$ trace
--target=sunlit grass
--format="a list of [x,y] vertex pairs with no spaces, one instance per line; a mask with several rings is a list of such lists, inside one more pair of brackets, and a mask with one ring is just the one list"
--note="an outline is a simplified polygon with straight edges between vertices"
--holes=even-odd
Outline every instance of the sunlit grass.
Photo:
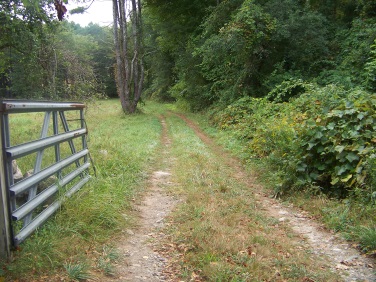
[[[143,189],[148,172],[148,168],[155,157],[160,142],[161,126],[157,117],[153,114],[140,113],[132,116],[123,115],[118,100],[107,100],[89,104],[85,114],[89,135],[88,145],[93,161],[90,171],[93,178],[73,197],[63,205],[59,212],[30,238],[26,240],[14,254],[13,262],[4,266],[6,276],[10,279],[29,279],[55,273],[61,273],[61,277],[75,275],[77,266],[83,261],[88,261],[90,267],[98,268],[106,274],[111,273],[108,257],[100,256],[97,248],[102,249],[107,244],[111,237],[115,236],[132,223],[131,216],[125,217],[128,212],[132,198]],[[30,122],[23,117],[19,125],[31,126]],[[41,118],[33,120],[38,124],[35,128],[41,128]],[[98,260],[97,264],[90,265],[90,261]],[[94,165],[98,176],[94,177]],[[147,104],[142,110],[148,111]]]
[[68,277],[73,280],[76,281],[86,280],[91,278],[90,273],[89,275],[88,270],[89,266],[84,263],[75,263],[69,262],[65,264],[64,264]]

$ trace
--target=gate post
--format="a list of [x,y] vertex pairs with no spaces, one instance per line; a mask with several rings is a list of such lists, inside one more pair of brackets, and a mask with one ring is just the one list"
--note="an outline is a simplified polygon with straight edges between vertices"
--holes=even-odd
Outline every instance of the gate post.
[[8,193],[6,185],[5,169],[4,164],[4,149],[3,145],[4,140],[3,131],[3,115],[0,111],[0,124],[1,128],[0,133],[0,259],[6,259],[10,258],[10,249],[12,240],[11,237],[10,223],[8,197]]

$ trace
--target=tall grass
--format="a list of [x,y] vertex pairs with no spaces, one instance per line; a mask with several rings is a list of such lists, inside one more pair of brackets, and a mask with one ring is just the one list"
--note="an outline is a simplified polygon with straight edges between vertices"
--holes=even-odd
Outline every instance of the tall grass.
[[[141,191],[148,172],[148,167],[153,160],[159,146],[161,129],[158,119],[154,114],[148,114],[142,113],[150,111],[146,105],[139,114],[128,116],[122,113],[119,102],[115,100],[107,100],[94,103],[88,105],[85,115],[89,133],[89,140],[88,145],[98,174],[67,202],[62,207],[45,225],[34,233],[32,237],[25,241],[14,254],[13,262],[3,265],[4,274],[8,281],[18,280],[23,281],[31,281],[47,275],[52,282],[55,276],[64,277],[86,275],[97,272],[111,272],[109,267],[100,263],[103,246],[110,244],[110,238],[117,235],[123,229],[132,224],[129,209],[132,198]],[[33,131],[41,126],[41,119],[29,120],[25,115],[19,122],[18,130]],[[88,267],[81,271],[83,265]]]

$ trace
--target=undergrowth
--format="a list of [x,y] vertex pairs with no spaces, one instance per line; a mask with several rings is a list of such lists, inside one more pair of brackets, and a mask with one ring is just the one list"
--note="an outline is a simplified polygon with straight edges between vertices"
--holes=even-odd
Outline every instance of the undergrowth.
[[[359,242],[361,249],[369,253],[376,252],[374,245],[367,239],[361,239],[363,233],[372,238],[376,224],[376,195],[375,191],[376,177],[375,163],[376,155],[376,95],[358,90],[347,91],[338,86],[330,85],[322,88],[311,84],[305,86],[300,80],[299,89],[305,92],[295,96],[289,96],[289,102],[281,102],[281,95],[285,95],[285,89],[292,83],[276,87],[268,98],[278,97],[275,101],[256,98],[243,98],[222,110],[214,109],[209,116],[212,124],[222,131],[220,141],[232,150],[236,147],[235,151],[247,164],[258,169],[262,179],[274,190],[274,194],[294,202],[306,209],[319,210],[321,219],[333,230],[342,232],[346,238]],[[325,198],[321,205],[310,208],[313,197]],[[280,96],[278,90],[283,92]]]

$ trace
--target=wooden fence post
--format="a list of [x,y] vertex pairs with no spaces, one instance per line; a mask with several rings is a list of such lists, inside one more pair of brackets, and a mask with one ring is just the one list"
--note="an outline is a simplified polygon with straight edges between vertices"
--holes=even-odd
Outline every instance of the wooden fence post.
[[[6,182],[4,162],[3,149],[3,132],[1,127],[0,133],[0,259],[6,259],[10,258],[11,237],[10,222],[9,212],[8,197],[7,195],[8,193],[6,186]],[[3,125],[3,116],[0,112],[0,124],[2,128]]]

